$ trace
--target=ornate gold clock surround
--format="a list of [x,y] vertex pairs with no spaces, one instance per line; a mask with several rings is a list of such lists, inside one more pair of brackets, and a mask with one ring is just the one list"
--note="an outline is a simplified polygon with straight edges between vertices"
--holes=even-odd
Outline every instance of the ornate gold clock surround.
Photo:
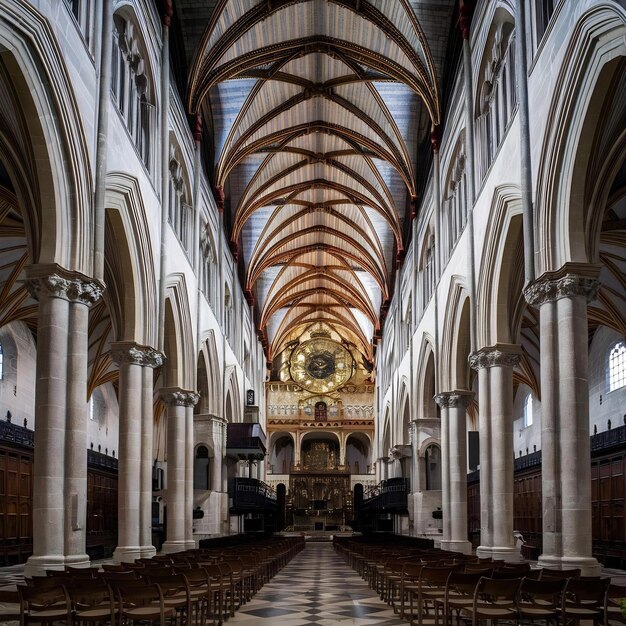
[[307,391],[318,394],[323,394],[331,392],[339,388],[348,382],[353,375],[354,367],[354,360],[350,352],[338,342],[325,338],[313,338],[301,344],[292,352],[289,363],[290,374],[293,381]]

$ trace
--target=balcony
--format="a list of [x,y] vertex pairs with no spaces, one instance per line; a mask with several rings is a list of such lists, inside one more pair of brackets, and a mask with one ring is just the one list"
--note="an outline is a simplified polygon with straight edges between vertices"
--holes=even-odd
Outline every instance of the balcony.
[[227,426],[227,433],[226,452],[227,456],[241,460],[260,460],[264,459],[266,452],[266,436],[259,423],[229,423]]
[[228,491],[231,502],[230,508],[230,512],[234,514],[242,514],[256,512],[269,512],[276,511],[278,507],[276,493],[270,486],[260,480],[249,478],[234,478],[229,481]]
[[384,512],[387,513],[406,513],[408,509],[409,480],[405,478],[393,478],[383,481],[368,491],[360,507],[360,511],[364,513]]

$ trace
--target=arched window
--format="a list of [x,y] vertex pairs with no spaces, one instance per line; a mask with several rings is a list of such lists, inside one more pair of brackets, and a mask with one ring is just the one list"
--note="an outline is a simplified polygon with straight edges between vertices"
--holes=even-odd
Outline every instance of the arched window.
[[441,490],[441,455],[440,448],[435,445],[429,445],[425,452],[426,470],[426,490]]
[[191,230],[193,221],[192,216],[192,208],[189,203],[188,195],[183,174],[183,168],[176,147],[172,144],[171,149],[169,169],[170,173],[169,198],[169,221],[172,227],[179,239],[183,247],[187,253],[191,252],[190,246],[192,237]]
[[552,16],[554,12],[555,4],[554,0],[535,0],[535,15],[536,37],[537,41],[540,41],[547,28]]
[[205,446],[201,445],[196,449],[196,453],[194,461],[194,489],[203,490],[209,490],[209,449]]
[[93,39],[92,32],[94,27],[95,17],[95,3],[90,0],[65,0],[65,3],[76,21],[88,47],[93,55]]
[[487,42],[487,46],[481,69],[476,107],[476,120],[475,129],[477,152],[477,180],[482,181],[490,166],[506,133],[514,109],[517,103],[517,96],[515,70],[515,36],[514,25],[508,21],[503,21],[495,25]]
[[624,341],[620,341],[613,346],[609,353],[608,373],[609,383],[609,391],[613,391],[626,386],[626,344]]
[[428,234],[426,248],[424,255],[422,270],[422,293],[423,299],[422,304],[424,310],[427,307],[435,287],[436,281],[436,269],[435,256],[436,252],[434,235]]
[[443,227],[445,239],[445,251],[448,258],[466,223],[467,209],[467,192],[465,170],[465,155],[462,142],[460,141],[451,164],[444,191],[443,212]]
[[111,83],[114,99],[119,111],[124,119],[129,133],[141,158],[149,170],[151,166],[150,129],[154,126],[155,108],[151,102],[153,95],[147,72],[147,66],[141,40],[133,23],[116,14],[114,18],[114,23]]
[[315,403],[315,421],[327,421],[327,406],[325,402],[320,402]]
[[2,345],[0,343],[0,379],[1,381],[4,377],[4,358]]
[[523,424],[523,428],[530,427],[533,423],[533,416],[532,395],[533,394],[529,393],[526,398],[524,403]]

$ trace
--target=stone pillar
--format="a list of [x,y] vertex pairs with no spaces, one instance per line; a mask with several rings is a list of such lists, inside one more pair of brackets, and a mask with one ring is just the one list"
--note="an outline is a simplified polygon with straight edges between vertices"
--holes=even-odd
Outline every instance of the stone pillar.
[[451,536],[451,529],[450,474],[449,449],[449,411],[448,394],[441,394],[435,395],[435,401],[440,408],[441,434],[440,432],[441,442],[442,491],[442,510],[443,514],[442,525],[442,543],[450,540]]
[[[117,342],[112,345],[113,360],[119,365],[119,451],[118,474],[118,545],[114,553],[114,558],[117,562],[134,560],[155,551],[147,532],[147,527],[151,527],[150,516],[146,520],[148,502],[151,508],[152,492],[151,478],[152,474],[152,444],[153,396],[152,391],[153,369],[163,364],[163,355],[152,348],[131,342]],[[146,458],[150,465],[150,499],[147,499],[146,484]],[[150,442],[146,440],[148,430],[150,434]],[[144,427],[145,422],[150,422],[149,427]]]
[[592,533],[588,385],[588,336],[587,305],[597,297],[599,266],[567,263],[561,270],[545,274],[526,288],[525,295],[529,305],[540,307],[541,384],[542,392],[542,464],[543,552],[539,560],[544,567],[568,568],[581,568],[583,575],[597,575],[601,568],[592,555]]
[[192,549],[196,547],[193,537],[194,484],[194,407],[197,403],[200,395],[194,392],[190,394],[190,402],[185,408],[185,421],[186,425],[185,442],[185,540],[187,549]]
[[[155,364],[150,365],[151,358],[149,354],[142,367],[141,378],[141,449],[140,472],[140,534],[139,538],[142,558],[150,558],[156,554],[156,550],[153,545],[152,534],[153,467],[154,463],[153,447],[154,437],[154,383],[153,368]],[[159,356],[159,365],[164,361],[158,352]]]
[[410,489],[411,493],[416,493],[422,490],[421,480],[422,469],[420,465],[418,433],[418,426],[416,420],[412,420],[410,424],[411,462],[411,474],[410,479],[411,485]]
[[167,537],[162,550],[167,553],[182,551],[186,549],[186,457],[187,421],[186,410],[194,394],[178,388],[162,388],[160,394],[167,408],[167,526]]
[[[442,544],[442,548],[456,551],[466,554],[471,554],[472,548],[467,538],[467,443],[466,410],[473,397],[473,393],[469,391],[456,391],[440,394],[435,398],[442,410],[442,497],[445,492],[445,503],[443,507],[444,529]],[[445,415],[447,424],[443,424]]]
[[[519,346],[507,344],[498,344],[493,347],[484,348],[472,354],[470,358],[471,367],[479,371],[479,387],[480,397],[480,417],[479,431],[485,428],[486,432],[480,443],[481,519],[481,543],[479,553],[508,561],[519,560],[519,551],[515,546],[513,523],[514,450],[513,439],[513,369],[520,361]],[[485,520],[482,519],[483,512],[489,517]],[[483,481],[486,485],[483,494]]]
[[62,569],[66,563],[76,566],[89,564],[85,545],[87,474],[87,365],[88,343],[88,306],[98,300],[102,292],[102,285],[81,274],[68,271],[56,265],[29,266],[27,273],[31,294],[39,300],[35,403],[37,419],[33,477],[33,552],[24,569],[27,576],[41,574],[47,569]]
[[213,443],[213,456],[211,470],[211,490],[215,492],[222,492],[222,471],[223,459],[224,439],[225,423],[223,419],[212,415],[211,420],[211,428]]

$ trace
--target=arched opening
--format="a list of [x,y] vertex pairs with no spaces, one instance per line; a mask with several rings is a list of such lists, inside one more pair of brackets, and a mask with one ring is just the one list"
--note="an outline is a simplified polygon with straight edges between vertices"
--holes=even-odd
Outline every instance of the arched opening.
[[441,451],[439,446],[432,444],[426,448],[425,453],[426,479],[426,490],[441,490],[442,484]]
[[193,478],[194,484],[194,489],[199,490],[208,490],[210,487],[210,473],[209,450],[207,446],[203,445],[199,445],[196,449],[194,463],[194,474]]
[[315,422],[327,421],[327,406],[325,402],[320,401],[315,404]]
[[348,438],[346,442],[346,464],[352,474],[365,474],[370,472],[370,444],[369,439],[364,433],[353,433]]
[[273,474],[288,474],[290,471],[294,462],[294,456],[295,448],[293,438],[289,435],[285,434],[275,435],[270,454],[270,469]]

